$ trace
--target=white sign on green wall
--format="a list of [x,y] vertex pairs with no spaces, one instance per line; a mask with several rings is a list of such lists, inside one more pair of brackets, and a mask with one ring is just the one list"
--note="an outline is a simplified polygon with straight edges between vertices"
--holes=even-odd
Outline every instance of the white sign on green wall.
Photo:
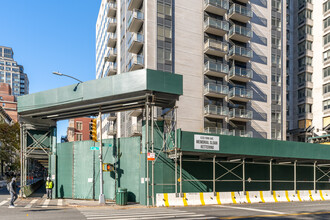
[[201,150],[206,150],[219,151],[220,147],[219,146],[219,136],[213,136],[203,135],[199,135],[195,134],[194,137],[194,149]]

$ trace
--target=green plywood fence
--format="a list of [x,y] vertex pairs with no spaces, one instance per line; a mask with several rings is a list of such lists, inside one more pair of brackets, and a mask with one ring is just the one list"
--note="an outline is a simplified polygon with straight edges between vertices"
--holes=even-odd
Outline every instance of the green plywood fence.
[[72,182],[73,178],[72,177],[73,171],[72,167],[73,161],[73,142],[67,142],[69,143],[64,143],[58,144],[57,151],[57,156],[58,160],[57,167],[57,182],[56,180],[57,188],[56,186],[57,192],[57,197],[62,198],[72,198]]

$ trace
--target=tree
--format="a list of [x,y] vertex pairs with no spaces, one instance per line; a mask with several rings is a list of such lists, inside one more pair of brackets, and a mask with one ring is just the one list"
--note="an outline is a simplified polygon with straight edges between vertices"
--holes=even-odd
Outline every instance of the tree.
[[18,123],[12,124],[14,125],[9,125],[6,123],[0,123],[0,142],[1,144],[0,149],[1,171],[2,176],[3,174],[3,167],[4,163],[9,164],[9,166],[10,170],[14,172],[19,171],[20,167],[20,153],[19,155],[20,149],[20,127]]

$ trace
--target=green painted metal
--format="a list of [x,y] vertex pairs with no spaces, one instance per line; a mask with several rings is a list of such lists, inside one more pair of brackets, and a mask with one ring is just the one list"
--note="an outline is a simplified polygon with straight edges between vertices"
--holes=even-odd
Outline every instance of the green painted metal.
[[72,198],[72,189],[73,171],[72,167],[73,161],[73,142],[66,142],[68,143],[64,143],[58,144],[57,159],[58,157],[57,170],[57,179],[56,183],[57,195],[60,198]]
[[143,91],[151,91],[177,95],[182,95],[183,91],[182,84],[183,80],[181,75],[147,69],[143,69],[113,76],[89,81],[81,83],[36,93],[18,97],[18,112],[21,116],[28,112],[42,111],[44,109],[52,110],[65,105],[83,106],[87,104],[95,103],[96,100],[127,95],[133,96],[132,94]]
[[[272,157],[275,158],[295,158],[300,159],[323,160],[330,160],[330,146],[324,145],[307,143],[284,141],[279,141],[263,139],[251,138],[247,138],[231,136],[200,133],[189,132],[181,131],[181,141],[179,145],[183,152],[203,152],[219,154],[224,154],[250,156]],[[215,136],[219,136],[220,140],[220,150],[216,151],[198,150],[194,149],[194,134],[198,134]]]

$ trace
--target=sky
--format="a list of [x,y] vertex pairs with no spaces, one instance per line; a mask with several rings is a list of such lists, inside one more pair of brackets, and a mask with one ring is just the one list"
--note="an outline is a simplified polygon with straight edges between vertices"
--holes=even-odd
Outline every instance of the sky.
[[[1,22],[0,35],[0,45],[13,48],[15,61],[24,66],[25,71],[28,75],[30,86],[30,93],[32,93],[74,84],[74,80],[66,77],[53,75],[52,71],[58,71],[64,74],[71,75],[83,81],[95,79],[95,26],[101,0],[2,0],[0,18]],[[58,122],[58,141],[61,136],[66,134],[67,121]]]

